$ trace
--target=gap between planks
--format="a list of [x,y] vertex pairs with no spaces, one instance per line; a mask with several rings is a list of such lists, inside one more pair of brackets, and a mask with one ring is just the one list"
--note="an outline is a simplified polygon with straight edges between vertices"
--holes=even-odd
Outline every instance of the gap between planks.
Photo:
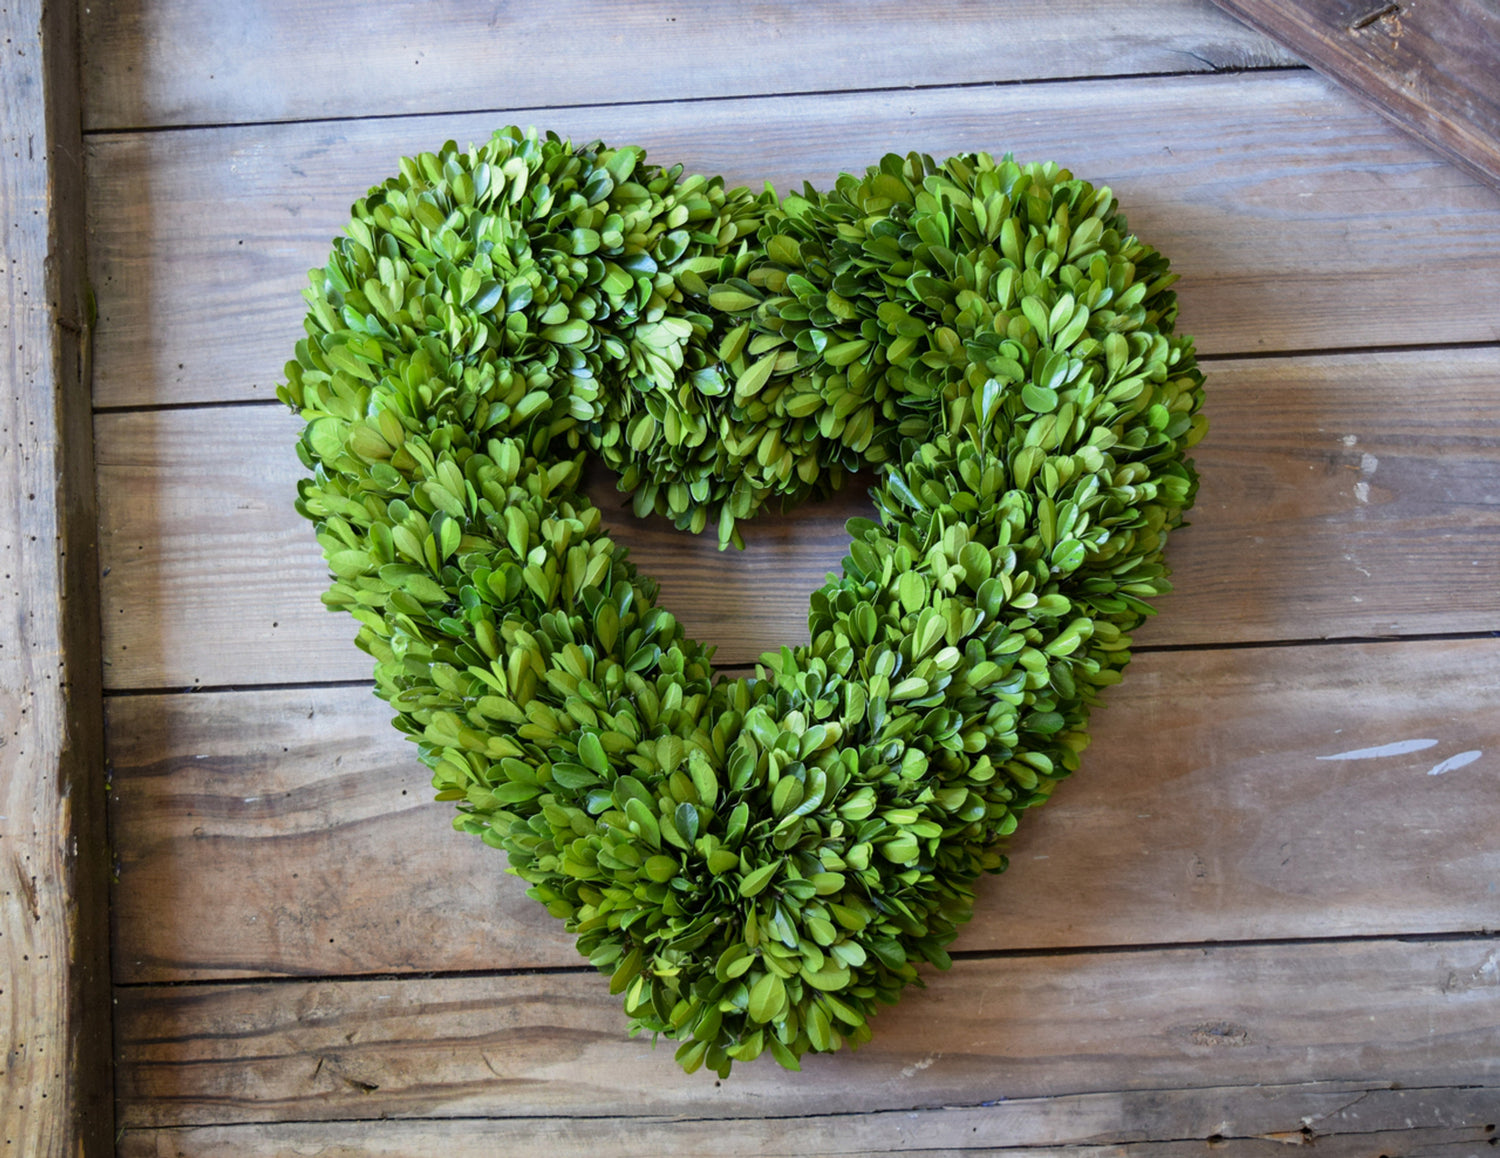
[[[1362,357],[1409,353],[1454,353],[1472,350],[1492,350],[1500,346],[1498,341],[1414,343],[1396,345],[1368,345],[1355,348],[1330,348],[1248,351],[1197,352],[1196,361],[1208,372],[1219,364],[1258,360],[1313,358]],[[154,413],[208,409],[250,407],[285,407],[284,403],[270,397],[231,398],[176,402],[104,404],[93,406],[93,414]]]
[[798,90],[722,95],[717,94],[660,99],[548,103],[535,105],[456,109],[449,112],[420,111],[379,114],[315,115],[294,118],[261,120],[234,120],[156,125],[146,124],[87,129],[83,139],[90,141],[130,136],[281,127],[296,128],[403,121],[415,116],[490,117],[500,118],[529,117],[535,114],[570,114],[580,110],[618,111],[665,106],[673,107],[747,102],[886,95],[1119,82],[1173,80],[1193,77],[1271,73],[1307,73],[1313,71],[1301,64],[1271,64],[1239,68],[1187,69],[1144,73],[1099,73],[1005,80]]
[[[1423,633],[1377,636],[1333,636],[1301,639],[1253,640],[1215,643],[1151,644],[1132,646],[1132,655],[1158,654],[1356,645],[1391,645],[1434,642],[1464,642],[1500,638],[1500,629],[1469,632]],[[373,679],[331,679],[302,681],[124,688],[109,689],[104,693],[107,698],[122,698],[184,694],[253,693],[259,692],[355,688],[375,689]],[[726,679],[753,678],[761,665],[748,663],[716,665],[715,675]]]
[[[1312,947],[1352,944],[1426,943],[1439,944],[1489,943],[1500,930],[1500,926],[1459,931],[1353,934],[1325,936],[1195,940],[1001,949],[954,950],[949,954],[954,962],[992,962],[1134,954],[1151,951],[1163,952]],[[429,969],[405,972],[374,971],[347,973],[310,972],[156,980],[116,981],[113,987],[118,991],[285,985],[320,983],[386,982],[395,983],[458,980],[488,980],[530,977],[608,977],[590,964],[546,965],[513,968]]]

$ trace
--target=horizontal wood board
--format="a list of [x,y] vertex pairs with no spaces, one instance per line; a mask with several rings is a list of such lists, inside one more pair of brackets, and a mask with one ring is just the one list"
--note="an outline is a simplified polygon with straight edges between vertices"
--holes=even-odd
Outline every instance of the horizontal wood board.
[[1402,1086],[1500,1086],[1500,939],[1368,941],[1305,945],[1231,946],[963,960],[877,1017],[874,1040],[859,1050],[813,1060],[797,1075],[762,1065],[743,1067],[721,1084],[711,1073],[677,1074],[669,1045],[625,1037],[618,1003],[601,977],[584,972],[450,978],[128,988],[117,990],[118,1086],[124,1127],[381,1117],[563,1117],[687,1115],[704,1118],[853,1113],[1075,1094],[1354,1080],[1369,1073]]
[[[1500,349],[1476,349],[1217,362],[1208,367],[1210,434],[1194,453],[1204,478],[1192,526],[1177,533],[1169,549],[1176,590],[1138,635],[1139,643],[1168,646],[1500,629],[1495,577],[1500,561],[1500,438]],[[328,581],[311,529],[291,508],[301,468],[291,450],[299,424],[285,409],[275,405],[113,413],[96,417],[107,687],[162,689],[370,678],[371,660],[351,645],[355,624],[317,602]],[[847,518],[869,511],[866,479],[834,500],[748,525],[746,552],[719,552],[712,537],[689,538],[661,520],[636,521],[602,475],[592,493],[639,566],[662,582],[662,600],[695,637],[718,644],[720,663],[744,664],[782,643],[806,641],[807,597],[845,553]]]
[[[458,1123],[388,1122],[329,1125],[308,1123],[129,1131],[121,1137],[120,1158],[235,1158],[252,1155],[315,1155],[326,1158],[373,1154],[422,1155],[439,1146],[451,1158],[493,1154],[500,1144],[510,1156],[544,1155],[549,1158],[597,1154],[603,1144],[618,1158],[655,1158],[665,1146],[700,1146],[713,1137],[716,1154],[727,1154],[715,1131],[700,1124],[672,1121],[642,1129],[634,1121],[610,1129],[569,1121],[540,1120],[517,1124],[485,1118]],[[908,1148],[891,1149],[919,1135],[923,1116],[903,1112],[900,1132],[879,1123],[875,1130],[854,1132],[843,1117],[821,1135],[833,1135],[836,1149],[805,1149],[809,1130],[801,1118],[732,1135],[757,1147],[740,1153],[818,1158],[838,1154],[908,1153]],[[1395,1153],[1414,1158],[1475,1158],[1492,1135],[1481,1126],[1452,1130],[1415,1129],[1335,1135],[1320,1141],[1319,1154],[1325,1158],[1364,1158]],[[1005,1155],[1009,1158],[1195,1158],[1204,1152],[1204,1141],[1094,1146],[920,1148],[930,1158],[958,1155]],[[1222,1139],[1210,1143],[1217,1158],[1282,1158],[1287,1139],[1271,1137],[1258,1139]],[[843,1138],[860,1137],[860,1150],[842,1149]],[[959,1116],[947,1110],[944,1118]]]
[[1317,75],[1289,72],[1239,75],[753,99],[694,105],[688,117],[673,103],[95,136],[88,140],[90,274],[100,309],[95,405],[118,407],[269,398],[300,331],[307,269],[321,266],[354,198],[395,170],[396,157],[435,147],[447,137],[468,144],[511,120],[588,139],[645,144],[654,158],[757,187],[768,179],[782,190],[876,163],[884,152],[917,149],[939,156],[967,150],[1012,151],[1023,160],[1054,159],[1115,190],[1134,230],[1169,255],[1180,274],[1181,326],[1211,355],[1500,340],[1500,263],[1474,261],[1500,229],[1500,193],[1452,169]]
[[1316,1145],[1320,1158],[1368,1158],[1380,1154],[1427,1158],[1470,1158],[1488,1151],[1500,1086],[1417,1089],[1368,1088],[1341,1082],[1072,1095],[1043,1099],[998,1099],[974,1106],[732,1119],[681,1117],[596,1117],[429,1119],[178,1127],[126,1130],[120,1149],[121,1158],[244,1158],[251,1155],[304,1154],[327,1158],[361,1155],[395,1156],[440,1151],[450,1158],[486,1158],[499,1152],[518,1158],[585,1158],[605,1152],[617,1158],[652,1158],[664,1152],[711,1153],[722,1158],[775,1155],[862,1155],[918,1150],[927,1155],[1002,1153],[1014,1158],[1044,1155],[1073,1158],[1200,1158],[1208,1147],[1216,1158],[1281,1158],[1287,1145]]
[[[729,96],[995,83],[1104,75],[1177,73],[1296,65],[1298,58],[1201,0],[1011,0],[1002,7],[970,0],[920,5],[884,0],[852,4],[831,0],[703,6],[679,0],[636,0],[626,5],[590,0],[486,7],[453,0],[407,0],[352,6],[317,0],[281,8],[190,0],[126,0],[83,6],[86,125],[91,130],[473,111],[477,108],[532,108],[568,104],[721,99]],[[326,51],[331,35],[343,50]]]
[[1372,0],[1302,0],[1292,5],[1268,0],[1217,0],[1221,7],[1262,30],[1318,69],[1360,95],[1395,123],[1411,131],[1458,164],[1500,189],[1500,88],[1495,85],[1494,64],[1500,49],[1500,8],[1488,0],[1405,0],[1382,3]]
[[[1500,798],[1495,791],[1500,751],[1500,640],[1146,654],[1136,659],[1123,686],[1111,690],[1081,770],[1009,840],[1010,870],[982,883],[975,917],[954,947],[980,951],[1480,930],[1500,925]],[[578,966],[582,963],[566,933],[505,869],[504,856],[451,828],[452,805],[433,803],[429,775],[367,687],[112,698],[112,830],[119,857],[114,897],[116,981],[133,984],[273,975],[313,976]],[[1360,759],[1339,755],[1412,742],[1416,750]]]

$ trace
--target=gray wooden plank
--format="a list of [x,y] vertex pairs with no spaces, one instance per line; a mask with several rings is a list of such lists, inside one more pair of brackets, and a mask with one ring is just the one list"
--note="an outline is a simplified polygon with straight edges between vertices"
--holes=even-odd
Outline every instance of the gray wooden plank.
[[782,190],[873,163],[885,152],[918,149],[940,156],[973,148],[1057,161],[1116,190],[1135,230],[1167,253],[1183,276],[1181,327],[1218,354],[1500,340],[1500,266],[1488,257],[1500,222],[1500,194],[1453,170],[1317,75],[1293,72],[747,100],[698,103],[687,117],[675,103],[235,128],[93,137],[89,142],[91,280],[100,302],[95,404],[114,407],[268,398],[300,332],[306,270],[321,263],[355,196],[394,169],[396,156],[432,147],[449,136],[467,143],[514,119],[590,139],[644,143],[656,159],[757,186],[769,178]]
[[16,0],[0,8],[0,375],[0,719],[0,1133],[9,1154],[62,1158],[103,1152],[111,1143],[106,857],[102,789],[103,739],[99,660],[97,565],[88,389],[81,156],[74,5]]
[[654,1117],[493,1118],[274,1123],[127,1130],[122,1140],[119,1158],[232,1158],[291,1153],[343,1158],[442,1153],[449,1158],[486,1158],[499,1152],[517,1158],[585,1158],[605,1152],[615,1158],[654,1158],[665,1153],[713,1154],[718,1158],[919,1153],[928,1156],[1002,1154],[1012,1158],[1199,1158],[1208,1148],[1218,1158],[1272,1158],[1290,1145],[1316,1145],[1319,1155],[1354,1158],[1383,1154],[1422,1158],[1469,1158],[1488,1151],[1500,1089],[1496,1086],[1399,1090],[1332,1081],[1323,1083],[1067,1095],[1042,1099],[997,1100],[977,1106],[920,1107],[908,1110],[729,1119]]
[[[1493,482],[1500,465],[1496,399],[1500,392],[1500,350],[1477,349],[1221,362],[1208,368],[1209,437],[1194,451],[1204,479],[1192,527],[1176,535],[1170,551],[1178,588],[1136,637],[1140,643],[1173,645],[1486,630],[1500,627],[1494,594],[1500,527]],[[291,451],[298,423],[275,406],[109,413],[97,416],[106,679],[109,688],[174,688],[370,678],[371,660],[352,646],[353,620],[328,614],[317,599],[328,583],[312,531],[290,508],[300,468]],[[712,537],[689,538],[660,520],[635,521],[602,476],[593,494],[638,564],[662,583],[662,600],[694,636],[718,644],[720,663],[752,663],[765,649],[806,640],[806,597],[845,552],[847,517],[868,511],[862,485],[827,503],[749,525],[747,551],[720,553]]]
[[[1009,840],[1010,871],[982,883],[976,913],[955,946],[965,951],[1453,932],[1494,927],[1500,862],[1500,801],[1492,786],[1500,755],[1500,642],[1483,640],[1142,654],[1096,718],[1095,739],[1079,772]],[[571,938],[505,869],[504,856],[451,828],[452,805],[431,802],[430,776],[367,687],[115,697],[109,702],[116,981],[134,984],[279,975],[374,974],[579,965]],[[1430,743],[1404,755],[1336,761],[1331,755],[1416,739]],[[1471,762],[1434,776],[1429,771],[1466,752]]]
[[812,0],[794,5],[698,5],[672,0],[614,4],[600,0],[475,5],[456,0],[389,0],[378,5],[340,5],[323,0],[292,4],[221,5],[207,0],[125,0],[83,8],[88,128],[95,129],[467,111],[488,106],[530,107],[982,83],[1066,77],[1236,69],[1295,64],[1297,58],[1199,0],[1012,0],[1003,6],[954,0],[916,6],[893,0]]
[[711,1119],[903,1110],[1068,1094],[1362,1080],[1413,1087],[1496,1086],[1500,1076],[1500,941],[1490,938],[1454,942],[1376,941],[1328,944],[1233,946],[962,961],[878,1016],[873,1040],[857,1052],[807,1058],[800,1074],[762,1063],[737,1068],[726,1082],[702,1071],[686,1079],[676,1069],[670,1046],[626,1037],[618,1005],[602,978],[584,973],[366,981],[118,988],[119,1109],[126,1128],[239,1122],[396,1117],[592,1117],[626,1106],[632,1115],[684,1115]]

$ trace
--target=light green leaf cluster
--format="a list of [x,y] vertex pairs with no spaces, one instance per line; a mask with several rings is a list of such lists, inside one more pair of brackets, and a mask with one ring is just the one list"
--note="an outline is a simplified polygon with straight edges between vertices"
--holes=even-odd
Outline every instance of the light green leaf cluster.
[[[1173,335],[1176,307],[1166,260],[1129,234],[1111,196],[1051,165],[890,155],[864,175],[781,199],[647,164],[641,149],[583,146],[507,127],[482,147],[420,155],[359,201],[325,268],[313,271],[306,333],[278,394],[305,417],[298,510],[315,523],[334,581],[324,603],[354,615],[378,685],[466,830],[497,847],[621,997],[633,1026],[678,1040],[681,1065],[719,1072],[768,1052],[782,1064],[869,1039],[871,1015],[918,980],[917,963],[948,964],[947,947],[972,912],[974,880],[1005,865],[997,843],[1079,763],[1090,708],[1127,663],[1130,633],[1166,586],[1163,546],[1196,492],[1187,450],[1205,430],[1191,340]],[[589,453],[616,469],[637,506],[738,543],[739,525],[776,495],[795,503],[873,465],[879,521],[854,520],[842,570],[811,596],[810,644],[766,655],[754,679],[723,680],[607,535],[579,480]]]

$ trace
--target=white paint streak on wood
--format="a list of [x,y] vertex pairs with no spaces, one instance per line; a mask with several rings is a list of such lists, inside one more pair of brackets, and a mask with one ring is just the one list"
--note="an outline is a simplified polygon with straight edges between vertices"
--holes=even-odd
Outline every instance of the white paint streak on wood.
[[1435,739],[1415,738],[1372,747],[1350,750],[1334,754],[1316,757],[1319,761],[1371,759],[1399,756],[1427,749],[1437,745],[1439,741]]
[[1467,766],[1480,758],[1484,752],[1478,749],[1465,751],[1442,761],[1429,770],[1428,775],[1435,776]]

